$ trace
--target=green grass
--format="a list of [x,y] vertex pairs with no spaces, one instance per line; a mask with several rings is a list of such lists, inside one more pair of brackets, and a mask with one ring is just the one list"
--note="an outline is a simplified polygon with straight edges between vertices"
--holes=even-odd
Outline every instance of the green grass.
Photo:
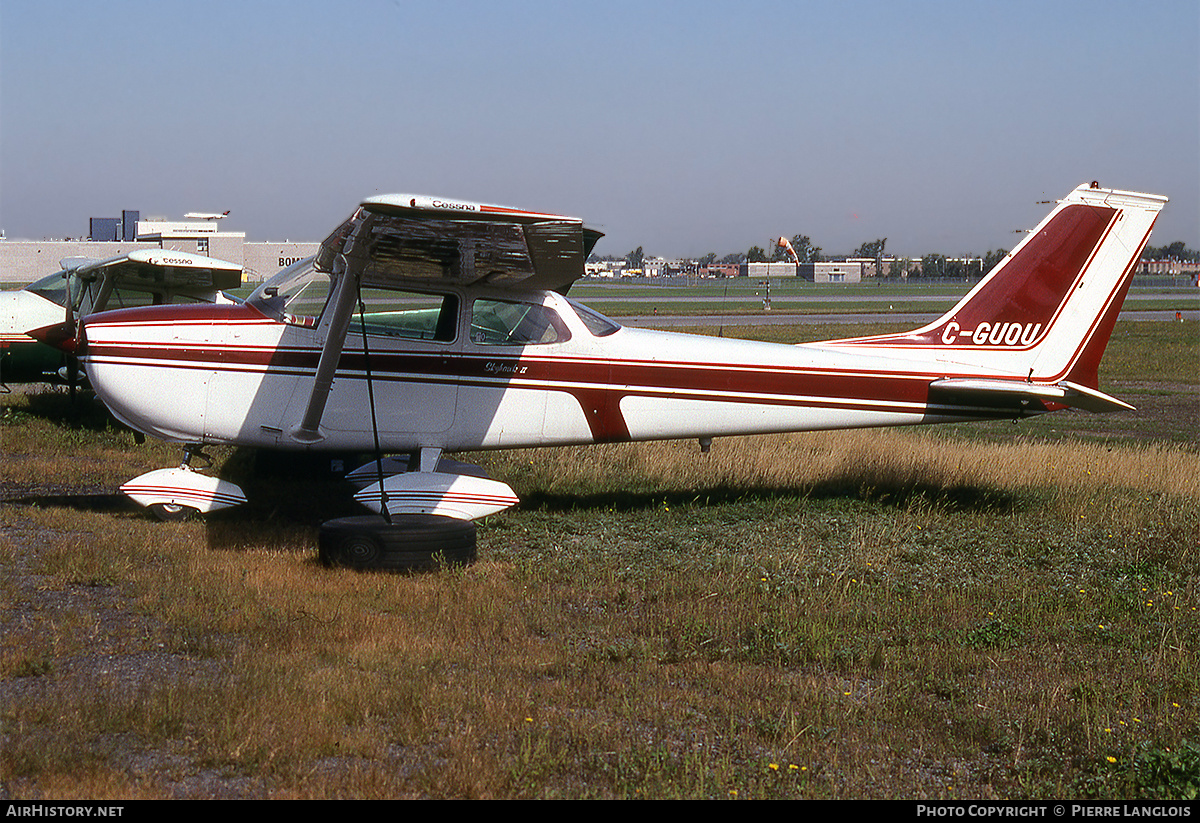
[[[712,300],[706,301],[661,303],[635,303],[592,299],[583,301],[592,309],[613,317],[658,315],[669,316],[743,315],[748,318],[761,317],[766,313],[757,302]],[[809,316],[848,313],[861,314],[926,313],[935,316],[952,308],[956,301],[948,298],[945,302],[907,302],[899,299],[886,304],[855,301],[811,303],[785,302],[776,300],[770,314],[774,316],[790,314]]]
[[[45,614],[25,634],[5,632],[5,680],[44,685],[6,703],[3,772],[11,797],[170,796],[230,791],[239,796],[320,797],[974,798],[1182,796],[1200,725],[1197,667],[1197,499],[1070,477],[1063,488],[954,477],[917,482],[877,475],[867,442],[832,448],[855,456],[828,480],[763,482],[752,472],[680,472],[681,454],[578,451],[555,459],[553,491],[544,493],[546,466],[515,470],[531,453],[497,454],[527,503],[482,525],[483,558],[468,570],[410,577],[329,572],[314,564],[311,532],[282,545],[252,520],[218,534],[201,524],[157,525],[135,515],[5,507],[6,535],[25,529],[45,536],[37,558],[45,583],[7,598],[9,615],[51,595],[87,604],[86,592],[119,592],[141,627],[131,633],[110,609],[103,630],[62,610]],[[131,690],[111,674],[146,662],[173,675],[146,679]],[[88,676],[79,674],[98,638],[108,661]],[[733,463],[754,464],[738,444],[731,443]],[[188,782],[207,770],[225,776],[208,784]],[[7,570],[19,564],[11,541],[2,559]],[[881,455],[911,441],[905,436],[882,443]]]
[[[620,281],[602,282],[591,280],[579,280],[572,286],[571,296],[586,302],[590,299],[644,297],[656,294],[716,298],[728,296],[746,296],[760,293],[763,289],[758,278],[737,278],[724,280],[693,280],[690,285],[650,283],[629,284]],[[771,278],[770,283],[771,296],[832,296],[851,295],[873,298],[943,295],[949,298],[962,297],[973,287],[974,283],[939,283],[905,282],[889,280],[836,284],[806,282],[799,278]],[[1178,288],[1150,287],[1140,286],[1136,277],[1130,290],[1131,294],[1162,294],[1189,293],[1191,287],[1181,282]]]
[[[754,317],[764,313],[759,302],[766,291],[757,279],[740,278],[726,281],[697,281],[691,286],[648,284],[636,285],[582,281],[572,287],[571,296],[598,311],[615,316],[733,314]],[[972,284],[929,284],[876,281],[853,284],[815,284],[792,278],[771,279],[769,292],[774,302],[773,314],[794,313],[808,315],[847,313],[888,314],[893,312],[934,314],[947,311],[969,290]],[[1132,292],[1151,294],[1165,292],[1160,300],[1140,300],[1126,306],[1144,311],[1195,311],[1200,296],[1185,289],[1171,290],[1135,287]],[[671,302],[654,302],[656,297],[670,298]],[[844,296],[842,301],[822,302]],[[943,300],[928,300],[940,296]],[[822,298],[820,303],[810,298]]]
[[[9,799],[212,797],[335,798],[884,798],[977,799],[1194,798],[1200,757],[1200,465],[1195,418],[1149,421],[1138,431],[1095,434],[1060,413],[980,435],[978,426],[719,439],[705,455],[691,442],[498,452],[470,457],[515,488],[523,504],[480,523],[480,561],[469,568],[408,577],[327,570],[315,561],[316,523],[353,510],[343,490],[326,484],[280,483],[272,497],[203,522],[159,524],[116,500],[115,487],[136,473],[179,459],[173,446],[137,446],[98,409],[52,392],[1,399],[5,504],[0,510],[0,778]],[[1146,398],[1194,399],[1197,340],[1189,324],[1119,324],[1101,378],[1113,390],[1153,381]],[[770,328],[746,333],[793,338],[815,330]],[[867,333],[855,328],[817,330],[834,336]]]

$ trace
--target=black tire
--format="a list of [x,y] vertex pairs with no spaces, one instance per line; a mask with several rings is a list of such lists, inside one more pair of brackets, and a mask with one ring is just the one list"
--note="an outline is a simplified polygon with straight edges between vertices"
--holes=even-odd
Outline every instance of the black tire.
[[326,566],[351,568],[358,570],[378,569],[396,571],[418,571],[471,564],[476,556],[476,530],[474,522],[436,515],[394,515],[390,526],[379,514],[332,519],[322,524],[319,537],[319,558]]
[[179,522],[190,518],[199,514],[199,510],[182,504],[171,504],[157,503],[149,506],[148,508],[152,515],[161,521],[168,522]]

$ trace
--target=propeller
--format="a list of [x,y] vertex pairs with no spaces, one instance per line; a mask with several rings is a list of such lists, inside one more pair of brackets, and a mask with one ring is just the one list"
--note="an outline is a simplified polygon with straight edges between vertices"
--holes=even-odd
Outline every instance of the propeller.
[[67,321],[31,330],[27,332],[29,336],[64,353],[66,358],[66,378],[68,382],[72,401],[74,400],[76,385],[78,381],[79,369],[77,353],[78,348],[77,327],[75,323]]
[[62,322],[28,331],[27,334],[37,340],[60,350],[68,354],[74,355],[77,346],[76,329],[73,323]]

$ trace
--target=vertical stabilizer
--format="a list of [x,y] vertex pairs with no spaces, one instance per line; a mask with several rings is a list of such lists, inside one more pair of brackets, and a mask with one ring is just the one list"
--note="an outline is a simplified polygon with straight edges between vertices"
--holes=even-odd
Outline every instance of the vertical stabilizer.
[[949,312],[933,323],[909,333],[841,341],[837,345],[886,349],[907,357],[921,351],[933,354],[933,359],[967,374],[1009,375],[1031,381],[1053,383],[1065,380],[1097,389],[1096,369],[1119,313],[1137,263],[1158,214],[1167,201],[1161,196],[1103,189],[1093,184],[1081,186],[1064,198],[1024,240]]

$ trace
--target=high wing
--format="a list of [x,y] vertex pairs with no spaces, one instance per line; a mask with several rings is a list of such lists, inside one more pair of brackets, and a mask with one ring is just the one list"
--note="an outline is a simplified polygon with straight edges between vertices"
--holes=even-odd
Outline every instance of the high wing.
[[[197,254],[170,250],[142,249],[101,260],[70,258],[62,261],[64,276],[75,276],[85,282],[100,281],[105,289],[120,288],[152,293],[169,303],[175,296],[186,296],[211,302],[218,291],[240,287],[243,267],[229,262]],[[94,311],[102,311],[104,304],[98,299]]]
[[323,242],[312,266],[333,276],[337,286],[329,305],[332,318],[305,415],[292,434],[298,441],[312,443],[322,439],[319,427],[358,294],[363,286],[404,284],[474,286],[567,292],[571,284],[584,274],[586,259],[603,233],[584,227],[580,219],[495,205],[408,194],[394,194],[369,198]]
[[603,233],[584,227],[580,219],[499,206],[421,196],[398,194],[364,199],[358,210],[323,242],[314,264],[320,270],[334,272],[339,256],[368,284],[431,283],[490,286],[566,292],[572,283],[584,274],[584,262]]

